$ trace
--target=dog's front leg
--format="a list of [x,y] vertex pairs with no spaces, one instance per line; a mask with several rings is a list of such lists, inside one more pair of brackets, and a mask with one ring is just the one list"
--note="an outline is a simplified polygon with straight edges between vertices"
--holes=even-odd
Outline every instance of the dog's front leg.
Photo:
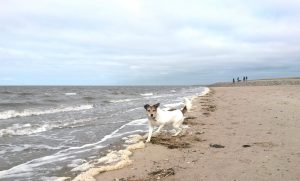
[[151,124],[149,124],[149,128],[148,137],[146,141],[146,142],[150,142],[152,136],[153,128]]

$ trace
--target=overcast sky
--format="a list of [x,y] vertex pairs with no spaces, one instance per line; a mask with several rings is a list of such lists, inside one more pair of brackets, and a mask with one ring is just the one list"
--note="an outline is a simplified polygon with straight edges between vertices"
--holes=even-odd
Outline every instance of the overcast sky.
[[204,84],[219,81],[231,81],[233,77],[248,75],[249,79],[273,77],[300,76],[300,0],[208,0],[109,0],[0,0],[0,84],[5,85],[17,84],[22,85],[88,85],[135,85],[188,84]]

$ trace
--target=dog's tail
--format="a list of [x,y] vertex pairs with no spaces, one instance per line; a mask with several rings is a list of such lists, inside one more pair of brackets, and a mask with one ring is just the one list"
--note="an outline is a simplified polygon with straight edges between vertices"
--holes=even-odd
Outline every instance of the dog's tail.
[[184,115],[187,111],[187,107],[185,105],[184,108],[181,109],[182,114]]

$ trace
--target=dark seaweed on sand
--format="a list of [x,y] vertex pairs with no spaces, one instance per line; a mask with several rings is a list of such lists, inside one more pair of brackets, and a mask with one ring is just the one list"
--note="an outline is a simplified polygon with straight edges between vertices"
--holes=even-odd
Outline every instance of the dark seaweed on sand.
[[210,147],[217,148],[225,148],[225,146],[218,144],[210,144]]
[[188,148],[190,147],[190,143],[185,142],[180,140],[178,140],[174,137],[152,137],[151,142],[153,144],[158,144],[163,145],[170,149],[184,148]]
[[175,175],[175,172],[173,168],[169,168],[167,169],[162,169],[157,171],[151,172],[147,175],[149,175],[153,177],[161,179],[167,177],[171,175]]

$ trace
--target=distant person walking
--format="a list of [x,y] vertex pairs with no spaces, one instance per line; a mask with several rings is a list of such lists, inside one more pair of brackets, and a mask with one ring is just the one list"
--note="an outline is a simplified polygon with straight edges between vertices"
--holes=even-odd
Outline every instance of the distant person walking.
[[247,82],[248,78],[246,75],[246,80]]
[[234,77],[232,82],[234,83],[232,84],[235,84],[235,80]]
[[244,83],[246,79],[244,75],[243,80]]

